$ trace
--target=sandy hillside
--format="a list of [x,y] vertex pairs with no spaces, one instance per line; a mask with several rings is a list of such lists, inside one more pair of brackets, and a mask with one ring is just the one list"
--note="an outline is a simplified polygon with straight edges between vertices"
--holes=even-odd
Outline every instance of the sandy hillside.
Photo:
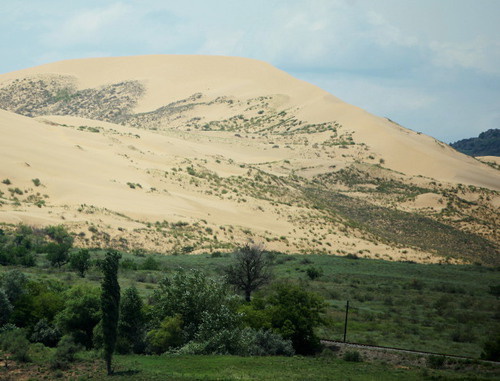
[[125,247],[138,247],[167,252],[186,245],[195,249],[228,248],[236,242],[251,240],[265,243],[268,247],[289,252],[314,250],[330,253],[358,253],[366,256],[436,261],[435,250],[412,244],[381,244],[374,231],[346,227],[348,216],[313,206],[319,199],[308,196],[310,186],[343,193],[356,202],[394,208],[436,219],[457,229],[476,233],[497,245],[495,218],[499,204],[500,177],[497,169],[460,153],[428,136],[408,130],[386,119],[374,116],[263,62],[240,58],[200,56],[140,56],[62,61],[0,76],[0,143],[1,160],[0,173],[0,221],[8,223],[50,224],[65,223],[78,233],[81,245],[107,244]]
[[[383,157],[386,167],[408,174],[427,176],[450,182],[472,184],[500,190],[500,181],[497,172],[427,136],[404,129],[384,119],[372,115],[358,108],[343,102],[317,87],[296,79],[266,63],[243,58],[208,56],[180,56],[145,56],[68,60],[6,74],[0,76],[0,86],[4,86],[13,80],[30,76],[51,75],[68,76],[74,79],[78,89],[96,88],[103,85],[133,80],[141,83],[146,90],[135,106],[133,112],[147,112],[198,93],[212,99],[219,97],[234,97],[238,99],[247,99],[270,95],[279,97],[279,108],[292,110],[302,120],[313,123],[337,121],[353,134],[354,141],[363,142],[373,151]],[[219,115],[213,115],[212,119],[223,119],[225,110],[221,110]]]
[[500,165],[500,157],[496,156],[482,156],[480,157],[476,157],[477,159],[486,163],[494,163],[498,165]]

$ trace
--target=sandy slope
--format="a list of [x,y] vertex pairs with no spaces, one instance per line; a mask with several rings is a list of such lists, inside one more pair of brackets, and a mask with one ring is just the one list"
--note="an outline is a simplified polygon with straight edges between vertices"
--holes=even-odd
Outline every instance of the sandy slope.
[[[239,224],[243,218],[246,226],[257,229],[270,229],[277,232],[285,232],[289,224],[270,218],[255,220],[252,208],[240,205],[228,208],[227,202],[214,200],[200,194],[188,191],[172,183],[165,184],[158,177],[147,174],[146,171],[164,170],[169,169],[186,158],[201,158],[221,154],[240,158],[244,154],[235,148],[233,156],[230,146],[214,145],[210,147],[188,141],[140,131],[140,139],[124,134],[139,131],[112,124],[69,117],[51,117],[52,120],[62,120],[80,125],[96,125],[113,129],[125,135],[114,134],[92,133],[52,125],[0,110],[1,149],[3,156],[0,178],[10,178],[14,186],[34,188],[31,179],[39,178],[43,185],[42,191],[50,195],[48,202],[55,205],[67,205],[71,207],[86,204],[107,208],[141,220],[150,221],[195,218],[201,219],[209,217],[216,224]],[[142,185],[142,189],[130,189],[128,182]],[[149,191],[153,186],[160,190],[156,192]]]
[[[145,86],[146,92],[139,100],[135,112],[149,111],[200,92],[205,98],[230,97],[245,105],[249,98],[270,96],[273,109],[286,111],[305,123],[340,122],[343,133],[350,132],[357,146],[314,148],[314,144],[326,140],[330,131],[307,135],[308,143],[303,143],[303,137],[257,134],[236,137],[233,132],[172,130],[152,131],[71,116],[45,115],[35,119],[0,110],[0,180],[10,179],[11,185],[0,183],[0,191],[7,195],[16,187],[23,191],[18,206],[10,199],[0,206],[0,222],[40,224],[67,223],[88,234],[87,228],[91,223],[114,237],[124,237],[133,245],[163,252],[176,244],[165,232],[149,230],[146,235],[139,230],[156,221],[203,223],[199,230],[209,229],[213,238],[205,246],[248,239],[265,242],[268,247],[278,250],[295,251],[317,245],[329,252],[364,252],[368,256],[431,261],[439,260],[417,250],[390,247],[367,239],[355,232],[347,232],[336,222],[323,222],[321,213],[298,205],[278,204],[271,199],[242,196],[230,182],[222,186],[186,174],[188,166],[206,171],[224,179],[253,178],[258,170],[277,176],[295,173],[308,178],[373,158],[366,167],[378,172],[377,162],[414,182],[462,183],[500,191],[500,177],[497,170],[458,152],[428,136],[414,132],[343,102],[313,85],[300,81],[269,65],[258,61],[240,58],[197,56],[140,56],[62,61],[0,76],[0,88],[19,78],[52,74],[73,76],[82,90],[123,81],[138,80]],[[402,207],[408,210],[440,211],[445,206],[437,193],[422,194]],[[207,120],[221,120],[229,117],[227,107],[215,104],[187,112],[184,120],[203,114]],[[44,199],[46,205],[38,208],[34,201]],[[43,185],[35,187],[33,180],[39,178]],[[500,198],[495,196],[491,202],[496,206]],[[321,243],[315,242],[317,237],[322,237]]]
[[[148,88],[136,108],[137,112],[151,111],[166,104],[200,92],[210,97],[229,96],[245,99],[258,96],[283,94],[280,106],[284,109],[293,109],[300,118],[314,123],[337,120],[354,133],[354,141],[364,143],[384,160],[387,167],[411,175],[421,175],[449,182],[471,184],[499,190],[500,186],[498,172],[454,150],[430,137],[404,129],[384,119],[372,115],[358,108],[345,103],[315,86],[296,79],[266,63],[244,58],[213,56],[145,56],[67,60],[6,74],[0,76],[0,86],[16,78],[23,78],[30,75],[49,74],[69,75],[77,78],[79,87],[83,89],[128,80],[138,80]],[[221,120],[225,115],[213,115],[218,116]]]
[[476,158],[484,162],[491,162],[500,165],[500,157],[496,156],[482,156]]
[[[7,203],[0,207],[0,222],[42,225],[65,223],[76,232],[90,233],[86,228],[93,225],[111,235],[113,239],[126,238],[131,246],[160,251],[171,250],[173,246],[162,237],[150,232],[140,233],[148,222],[163,221],[184,221],[192,223],[202,220],[219,235],[219,241],[245,242],[249,237],[241,232],[250,228],[254,242],[262,242],[272,249],[295,252],[301,248],[308,249],[310,241],[302,241],[323,234],[336,250],[366,250],[370,257],[402,258],[401,250],[364,240],[355,235],[334,233],[327,233],[333,226],[311,228],[309,224],[293,223],[289,217],[302,218],[312,212],[295,207],[283,208],[261,200],[252,200],[242,203],[230,198],[223,199],[205,194],[207,186],[190,187],[178,177],[165,179],[163,172],[186,164],[188,158],[210,161],[212,169],[222,176],[242,176],[246,170],[227,160],[217,163],[216,158],[227,157],[249,162],[258,158],[262,160],[276,159],[277,152],[265,150],[256,145],[252,147],[243,147],[232,142],[209,145],[197,142],[107,123],[72,117],[54,116],[43,117],[36,120],[0,110],[0,149],[3,158],[0,170],[0,179],[10,179],[11,185],[0,184],[0,190],[7,194],[9,188],[19,187],[25,194],[17,197],[23,202],[18,206]],[[439,261],[419,251],[406,249],[403,258],[420,261]],[[39,208],[26,201],[27,196],[36,194],[47,195],[45,206]],[[80,131],[75,127],[82,125],[100,127],[101,133]],[[126,183],[141,184],[142,188],[131,189]],[[37,188],[31,181],[37,177],[42,184]],[[274,240],[278,236],[287,236],[286,241]],[[267,157],[269,151],[274,156]],[[270,242],[265,237],[273,238]]]

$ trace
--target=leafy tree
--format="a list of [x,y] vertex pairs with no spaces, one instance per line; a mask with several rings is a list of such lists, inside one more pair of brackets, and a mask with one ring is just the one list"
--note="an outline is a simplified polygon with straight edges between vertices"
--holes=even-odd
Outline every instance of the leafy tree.
[[6,352],[11,354],[14,359],[20,361],[25,362],[29,361],[28,351],[29,349],[29,342],[26,337],[24,329],[15,328],[3,332],[0,336],[0,348]]
[[101,286],[101,301],[102,321],[104,345],[104,354],[108,375],[112,375],[112,358],[116,344],[120,304],[120,288],[117,277],[119,264],[120,254],[113,251],[108,251],[101,265],[104,277]]
[[50,242],[45,247],[45,251],[47,254],[47,258],[50,262],[52,266],[56,266],[60,268],[63,265],[68,262],[69,258],[69,250],[70,246],[63,244],[56,243]]
[[20,327],[26,327],[31,330],[36,323],[41,319],[45,318],[49,321],[53,320],[54,316],[64,308],[64,301],[62,293],[64,286],[60,283],[56,281],[45,281],[41,282],[33,281],[27,281],[23,294],[19,296],[13,304],[14,309],[11,315],[11,322]]
[[78,272],[81,278],[85,277],[85,273],[87,272],[91,265],[89,249],[82,249],[70,255],[69,262],[70,268]]
[[218,280],[206,277],[202,272],[195,270],[188,272],[180,270],[171,277],[166,277],[159,282],[159,289],[153,294],[153,313],[158,327],[165,317],[181,316],[185,340],[190,341],[196,338],[201,339],[199,333],[203,331],[203,336],[208,336],[216,330],[224,328],[229,329],[239,324],[238,315],[236,311],[238,302],[228,291],[224,283]]
[[101,316],[100,311],[100,294],[99,289],[86,285],[76,285],[64,293],[64,297],[66,301],[64,309],[56,315],[55,319],[57,327],[64,333],[72,335],[76,343],[84,345],[88,349],[92,348],[93,340],[93,329],[99,321]]
[[244,292],[246,301],[250,302],[252,292],[269,282],[271,277],[270,264],[263,250],[256,246],[246,245],[235,252],[235,263],[226,268],[226,272],[228,283],[232,284],[238,289]]
[[34,327],[33,332],[30,337],[30,342],[37,342],[41,343],[46,346],[51,347],[55,347],[59,341],[61,337],[61,333],[58,328],[48,323],[47,319],[43,318],[37,322],[37,323]]
[[146,319],[144,312],[144,305],[136,287],[130,287],[125,290],[121,299],[118,326],[118,334],[117,351],[121,353],[131,353],[129,352],[140,353],[143,351],[144,347],[145,325]]
[[33,316],[38,319],[46,319],[50,322],[52,322],[57,314],[65,308],[65,301],[63,293],[67,287],[57,282],[39,282],[31,288],[34,290],[29,292],[34,296],[33,307]]
[[25,274],[18,270],[14,269],[9,271],[3,275],[0,283],[7,297],[11,303],[15,303],[19,298],[19,297],[27,292],[28,279]]
[[324,323],[323,314],[326,306],[324,300],[317,294],[304,290],[304,288],[294,284],[288,283],[279,283],[273,287],[269,296],[261,300],[254,300],[252,303],[257,310],[263,310],[264,314],[268,316],[269,323],[273,329],[286,339],[290,339],[296,352],[300,354],[311,354],[318,350],[320,344],[319,339],[314,332],[315,328]]
[[12,312],[12,306],[7,296],[4,291],[0,288],[0,327],[7,323],[9,320],[10,316]]

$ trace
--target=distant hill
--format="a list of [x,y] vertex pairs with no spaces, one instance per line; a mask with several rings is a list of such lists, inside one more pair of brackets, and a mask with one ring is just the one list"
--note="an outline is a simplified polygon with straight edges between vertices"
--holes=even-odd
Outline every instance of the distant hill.
[[471,156],[500,156],[500,129],[491,129],[487,131],[482,133],[478,137],[465,139],[450,144],[452,147],[461,152]]

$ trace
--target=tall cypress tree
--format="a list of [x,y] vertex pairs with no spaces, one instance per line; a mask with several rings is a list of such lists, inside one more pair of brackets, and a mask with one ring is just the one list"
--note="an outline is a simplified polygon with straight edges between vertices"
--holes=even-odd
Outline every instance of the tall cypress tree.
[[117,327],[119,318],[120,296],[120,288],[117,277],[120,254],[114,251],[108,251],[101,265],[103,273],[101,301],[103,337],[104,343],[104,357],[106,362],[107,372],[108,376],[112,374],[112,358],[115,348],[117,336]]

